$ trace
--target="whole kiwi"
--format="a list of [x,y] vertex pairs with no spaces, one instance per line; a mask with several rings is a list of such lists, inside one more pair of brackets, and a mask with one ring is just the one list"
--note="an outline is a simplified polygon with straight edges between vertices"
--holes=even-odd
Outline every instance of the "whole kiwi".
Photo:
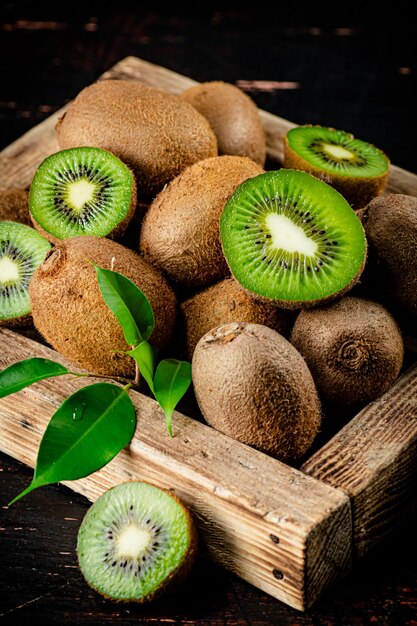
[[296,320],[291,335],[291,341],[305,359],[311,371],[321,397],[328,407],[344,410],[351,407],[357,408],[378,398],[390,387],[397,377],[402,366],[404,349],[401,334],[395,320],[383,306],[375,302],[357,297],[346,297],[328,306],[312,310],[302,310]]
[[386,301],[400,306],[403,311],[417,318],[417,197],[400,194],[389,194],[374,199],[359,214],[367,237],[369,250],[369,261],[365,274],[368,284],[372,290],[382,296]]
[[260,118],[258,108],[251,98],[234,85],[220,81],[212,81],[203,83],[190,88],[183,92],[180,96],[183,100],[191,104],[208,120],[217,138],[219,154],[246,156],[257,162],[260,166],[264,166],[266,155],[266,146],[265,133]]
[[194,350],[200,338],[214,327],[223,324],[234,322],[244,322],[262,324],[271,328],[285,336],[289,335],[293,314],[287,310],[280,309],[275,304],[260,301],[254,298],[240,287],[238,283],[232,278],[228,278],[201,291],[181,304],[181,309],[188,356],[192,357]]
[[305,453],[312,443],[319,429],[321,421],[320,403],[311,374],[303,358],[287,340],[275,331],[260,324],[233,323],[218,326],[202,337],[198,343],[194,353],[192,364],[194,390],[198,404],[205,419],[211,426],[236,439],[286,462],[294,462]]
[[224,278],[229,272],[222,250],[219,233],[219,220],[223,207],[236,188],[247,179],[259,174],[263,171],[255,162],[245,157],[223,156],[204,160],[189,167],[160,192],[151,205],[143,220],[140,237],[140,249],[148,260],[163,271],[171,280],[180,285],[194,289],[201,288]]
[[103,238],[82,236],[68,239],[55,246],[35,273],[30,285],[30,296],[34,323],[37,329],[52,346],[71,361],[95,373],[106,375],[130,376],[134,370],[133,358],[119,353],[129,349],[117,319],[106,305],[100,291],[93,263],[105,269],[112,269],[126,276],[142,290],[150,302],[155,316],[155,328],[149,342],[159,348],[167,343],[174,327],[176,315],[176,297],[158,270],[152,267],[136,253],[113,241]]
[[32,226],[29,210],[29,191],[22,189],[0,189],[0,221],[12,221],[22,223],[28,226]]
[[57,125],[56,130],[60,148],[91,146],[102,148],[114,153],[132,169],[137,179],[138,198],[152,198],[160,189],[190,164],[217,154],[217,144],[215,136],[206,119],[189,104],[177,97],[135,81],[123,80],[104,80],[85,88],[79,93]]

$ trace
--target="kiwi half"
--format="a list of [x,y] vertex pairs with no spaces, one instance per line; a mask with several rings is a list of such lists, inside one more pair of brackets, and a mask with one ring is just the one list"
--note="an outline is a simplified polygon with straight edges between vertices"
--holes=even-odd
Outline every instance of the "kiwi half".
[[382,192],[388,179],[390,162],[388,158],[382,151],[371,144],[355,138],[352,134],[331,128],[311,125],[295,127],[289,131],[284,139],[284,163],[285,167],[307,171],[335,187],[357,211]]
[[220,233],[224,254],[233,275],[245,289],[262,299],[273,300],[283,308],[299,308],[313,306],[338,297],[350,289],[357,281],[364,267],[366,256],[366,238],[361,222],[344,198],[333,188],[309,174],[299,171],[282,169],[259,175],[246,181],[238,187],[224,207],[220,221]]
[[36,269],[42,262],[51,246],[42,236],[29,226],[4,220],[0,225],[0,325],[16,326],[23,325],[28,322],[31,309],[29,294],[29,284]]
[[98,148],[82,147],[60,151],[46,158],[36,171],[30,188],[29,207],[34,226],[52,243],[71,237],[86,235],[105,237],[113,237],[122,234],[133,216],[136,204],[136,184],[132,172],[121,160],[109,152]]
[[105,597],[118,601],[143,603],[168,590],[174,581],[178,582],[190,569],[196,552],[196,531],[190,514],[175,496],[150,484],[142,482],[126,482],[109,489],[89,509],[79,529],[77,545],[77,551],[80,568],[88,584]]

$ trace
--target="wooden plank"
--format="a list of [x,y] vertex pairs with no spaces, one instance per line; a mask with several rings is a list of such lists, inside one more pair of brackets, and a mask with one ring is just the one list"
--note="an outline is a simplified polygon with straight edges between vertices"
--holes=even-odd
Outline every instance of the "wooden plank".
[[417,365],[415,365],[402,376],[387,393],[364,409],[303,465],[302,471],[344,491],[351,499],[353,519],[354,558],[362,556],[401,522],[406,515],[416,508],[417,476]]
[[[59,149],[55,136],[55,124],[67,107],[58,111],[3,150],[0,154],[0,180],[3,187],[29,187],[35,170],[44,158]],[[198,84],[194,80],[176,73],[167,69],[134,57],[127,57],[118,63],[100,78],[105,79],[115,79],[138,80],[153,87],[177,94],[189,87]],[[267,142],[267,151],[269,159],[278,166],[282,165],[283,155],[283,147],[282,138],[290,128],[295,127],[294,123],[265,111],[259,111],[266,134]],[[417,175],[392,165],[386,193],[402,193],[417,196]]]
[[[162,487],[172,488],[195,513],[204,553],[256,586],[293,607],[303,609],[311,605],[326,587],[349,569],[351,553],[351,519],[349,499],[341,492],[234,440],[197,421],[177,413],[173,416],[174,438],[168,437],[162,413],[155,401],[137,392],[131,392],[138,418],[137,432],[129,448],[124,450],[108,465],[100,471],[84,479],[67,483],[69,487],[93,500],[112,485],[134,479],[146,480]],[[34,467],[39,442],[51,415],[68,395],[95,380],[62,377],[41,382],[18,393],[0,400],[0,450]],[[0,369],[22,359],[34,356],[49,358],[65,363],[64,359],[49,348],[9,330],[1,329]]]

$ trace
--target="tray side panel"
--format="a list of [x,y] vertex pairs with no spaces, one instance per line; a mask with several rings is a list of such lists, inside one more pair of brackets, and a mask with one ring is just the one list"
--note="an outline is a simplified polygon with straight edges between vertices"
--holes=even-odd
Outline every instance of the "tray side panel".
[[[159,407],[155,401],[137,392],[130,392],[138,415],[137,433],[130,446],[117,455],[113,461],[101,470],[86,478],[64,484],[93,500],[111,486],[127,480],[145,480],[166,488],[172,488],[194,512],[200,532],[203,552],[233,572],[275,597],[298,609],[303,609],[310,605],[324,589],[350,567],[351,547],[351,519],[349,499],[341,492],[234,440],[197,421],[177,413],[173,416],[174,438],[167,436],[165,421]],[[95,381],[66,376],[40,382],[0,401],[0,450],[34,467],[41,437],[50,418],[62,401],[77,389]],[[64,359],[49,348],[11,331],[2,329],[1,334],[0,370],[16,361],[34,356],[48,358],[65,363]],[[313,575],[311,579],[306,577],[307,569]]]
[[413,365],[381,398],[364,409],[303,465],[302,471],[344,491],[351,498],[353,519],[354,545],[354,557],[360,557],[367,552],[396,526],[416,507],[415,495],[417,491],[417,365]]

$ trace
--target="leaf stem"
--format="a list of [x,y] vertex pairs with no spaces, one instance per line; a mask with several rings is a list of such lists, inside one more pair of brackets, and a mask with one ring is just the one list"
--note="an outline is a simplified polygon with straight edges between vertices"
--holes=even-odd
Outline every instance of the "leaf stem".
[[[140,376],[140,372],[138,363],[136,359],[134,359],[135,363],[135,373],[134,384],[135,386],[139,386]],[[131,350],[135,350],[135,346],[131,346]]]

